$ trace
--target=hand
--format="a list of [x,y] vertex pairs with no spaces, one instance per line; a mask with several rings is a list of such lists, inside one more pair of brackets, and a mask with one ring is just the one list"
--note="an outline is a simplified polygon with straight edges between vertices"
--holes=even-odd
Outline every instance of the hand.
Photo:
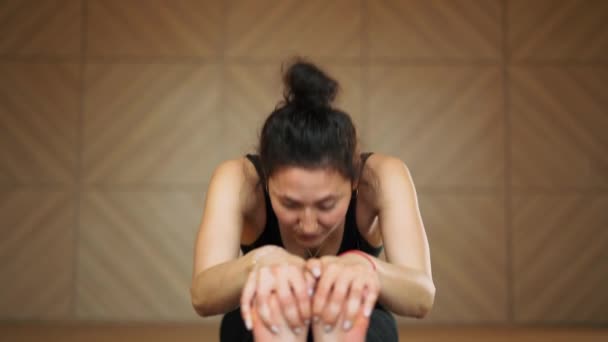
[[[264,326],[274,333],[278,334],[279,318],[281,315],[287,322],[292,330],[296,333],[300,332],[310,322],[311,314],[310,298],[314,287],[315,278],[306,271],[304,259],[289,253],[282,248],[275,246],[265,246],[249,252],[247,256],[253,259],[254,265],[249,275],[241,295],[241,312],[247,328],[251,331],[252,325],[252,308],[255,304],[258,318],[263,322]],[[270,297],[275,294],[278,299],[281,312],[275,312],[276,308],[270,306]]]
[[319,259],[309,259],[305,267],[313,274],[318,277],[313,304],[313,317],[321,319],[325,325],[326,331],[332,330],[339,318],[343,314],[343,330],[349,330],[362,310],[365,317],[369,318],[379,294],[380,286],[378,275],[373,267],[365,257],[352,253],[337,257],[333,256],[325,256]]

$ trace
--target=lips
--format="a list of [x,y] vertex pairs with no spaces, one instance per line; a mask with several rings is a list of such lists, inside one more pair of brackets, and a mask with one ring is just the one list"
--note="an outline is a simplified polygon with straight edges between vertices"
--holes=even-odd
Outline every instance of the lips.
[[319,235],[299,235],[299,238],[302,240],[309,241],[313,241],[319,238]]

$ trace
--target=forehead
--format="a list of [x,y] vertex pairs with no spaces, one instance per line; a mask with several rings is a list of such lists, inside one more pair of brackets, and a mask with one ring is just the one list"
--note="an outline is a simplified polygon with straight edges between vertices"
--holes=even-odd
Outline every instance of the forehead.
[[334,188],[343,186],[345,183],[350,184],[349,180],[336,170],[331,168],[307,168],[291,166],[278,169],[272,175],[269,180],[269,185],[273,185],[280,188],[288,188],[295,189],[306,188],[308,189],[323,188],[327,190]]

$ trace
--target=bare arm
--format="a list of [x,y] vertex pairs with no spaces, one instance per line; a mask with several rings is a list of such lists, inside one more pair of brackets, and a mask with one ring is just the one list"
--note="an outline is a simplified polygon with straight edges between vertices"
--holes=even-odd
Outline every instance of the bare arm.
[[422,318],[431,310],[434,300],[435,288],[432,278],[429,245],[419,210],[415,188],[408,169],[403,162],[395,158],[379,155],[376,171],[379,179],[377,193],[378,216],[385,248],[386,261],[375,258],[380,281],[380,289],[379,302],[393,312],[399,315]]
[[194,255],[194,265],[192,281],[190,290],[192,304],[198,314],[202,316],[206,316],[224,313],[234,309],[239,305],[240,295],[252,265],[251,259],[247,256],[239,258],[240,240],[243,224],[243,201],[241,193],[246,181],[241,160],[232,160],[223,163],[216,169],[211,179],[207,193],[201,225],[196,240]]

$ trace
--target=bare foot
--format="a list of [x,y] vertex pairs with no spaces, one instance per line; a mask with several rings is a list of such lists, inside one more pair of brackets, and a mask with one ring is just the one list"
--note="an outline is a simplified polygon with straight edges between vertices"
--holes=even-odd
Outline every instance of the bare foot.
[[293,331],[287,323],[282,314],[276,293],[270,296],[270,306],[271,316],[279,323],[276,327],[276,332],[274,333],[265,326],[259,317],[256,304],[253,307],[252,314],[253,334],[255,342],[269,342],[274,341],[279,342],[305,342],[307,338],[309,328],[308,326],[302,327],[298,334]]
[[343,329],[345,325],[342,314],[339,318],[335,326],[330,330],[320,321],[317,323],[313,323],[313,329],[312,329],[315,342],[364,342],[366,337],[367,329],[369,325],[369,318],[365,317],[362,312],[361,312],[348,330]]

